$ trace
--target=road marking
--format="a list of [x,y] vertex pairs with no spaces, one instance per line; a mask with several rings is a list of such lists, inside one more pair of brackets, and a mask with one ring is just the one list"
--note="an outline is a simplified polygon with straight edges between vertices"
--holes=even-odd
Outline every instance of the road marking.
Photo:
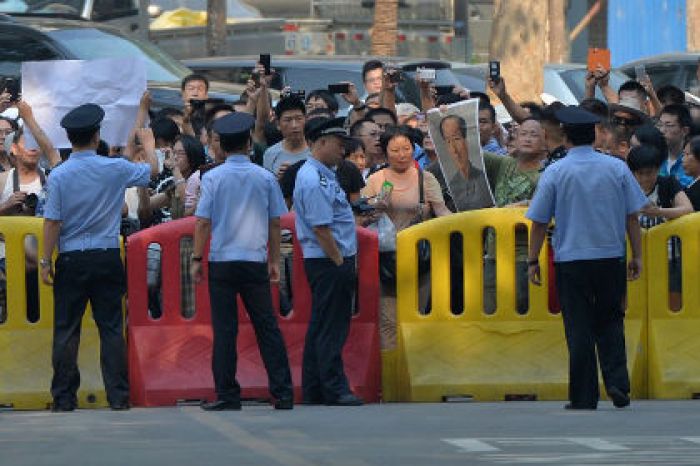
[[258,436],[253,435],[241,427],[231,422],[227,422],[222,416],[223,413],[206,413],[197,408],[184,408],[179,408],[183,413],[205,426],[210,428],[230,440],[241,446],[249,449],[260,455],[264,456],[282,465],[299,466],[313,466],[311,462],[298,455],[294,455],[286,446],[282,448],[278,447],[273,443],[269,442]]
[[471,438],[464,438],[460,439],[441,439],[445,442],[453,445],[458,447],[463,450],[469,452],[489,452],[500,451],[500,449],[480,440]]
[[567,440],[573,443],[587,447],[597,451],[625,451],[630,448],[617,444],[598,438],[578,437],[572,438],[567,438]]

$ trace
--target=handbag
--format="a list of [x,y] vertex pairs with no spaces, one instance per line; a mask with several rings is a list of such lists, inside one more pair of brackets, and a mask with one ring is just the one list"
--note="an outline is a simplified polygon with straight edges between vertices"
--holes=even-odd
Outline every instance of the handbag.
[[[380,280],[382,284],[395,290],[396,285],[396,250],[392,251],[379,252],[379,270]],[[428,241],[422,241],[418,243],[418,265],[419,275],[422,275],[429,271],[430,263],[430,251]],[[411,224],[414,225],[422,222],[425,202],[424,198],[423,171],[419,169],[419,195],[418,214]]]

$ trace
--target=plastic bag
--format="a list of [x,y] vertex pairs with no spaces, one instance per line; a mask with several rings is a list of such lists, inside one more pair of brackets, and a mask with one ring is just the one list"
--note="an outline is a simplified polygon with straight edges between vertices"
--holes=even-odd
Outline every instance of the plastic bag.
[[368,227],[378,232],[379,252],[389,252],[396,251],[396,236],[397,232],[395,226],[386,213],[383,213],[376,222]]

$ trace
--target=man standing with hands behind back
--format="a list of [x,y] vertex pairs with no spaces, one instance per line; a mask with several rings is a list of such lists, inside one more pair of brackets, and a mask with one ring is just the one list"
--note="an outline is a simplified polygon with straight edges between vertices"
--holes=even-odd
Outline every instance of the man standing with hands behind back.
[[[80,379],[77,361],[82,318],[89,300],[100,335],[100,355],[102,372],[108,403],[113,410],[129,409],[129,386],[127,377],[126,350],[123,334],[122,298],[127,286],[119,246],[120,221],[126,187],[147,185],[159,171],[150,130],[141,130],[139,137],[150,146],[146,153],[148,163],[134,163],[123,159],[98,156],[96,150],[100,141],[100,126],[105,114],[102,108],[94,104],[85,104],[70,111],[60,122],[73,146],[70,158],[53,170],[48,178],[47,200],[44,213],[44,251],[40,263],[42,280],[49,285],[53,284],[55,313],[53,351],[52,358],[54,374],[51,386],[54,412],[73,411],[77,406],[77,395]],[[52,255],[57,243],[59,252],[54,280]]]
[[275,398],[274,409],[293,409],[293,395],[291,375],[285,345],[274,314],[270,289],[270,281],[278,282],[280,278],[280,218],[287,210],[278,182],[272,174],[252,162],[248,156],[252,143],[251,130],[256,122],[252,116],[243,112],[236,112],[215,120],[212,129],[218,136],[221,149],[226,155],[226,162],[209,171],[202,177],[200,199],[195,213],[197,220],[195,231],[191,273],[195,283],[202,280],[201,263],[206,243],[211,233],[211,245],[209,255],[209,288],[214,339],[212,364],[217,400],[202,405],[202,409],[209,411],[241,410],[240,387],[236,379],[237,362],[236,341],[238,328],[237,295],[240,294],[254,328],[262,358],[267,369],[271,395]]
[[342,351],[349,332],[356,279],[355,260],[357,245],[355,219],[345,193],[340,187],[334,169],[343,158],[347,134],[343,127],[343,117],[331,120],[320,118],[307,126],[306,138],[310,141],[312,154],[298,172],[292,201],[296,212],[296,232],[303,251],[305,269],[312,293],[311,317],[305,340],[302,375],[303,399],[306,404],[321,404],[347,406],[359,406],[364,402],[351,392],[343,367]]
[[592,147],[595,137],[595,124],[600,121],[597,116],[579,108],[566,106],[555,114],[563,126],[568,155],[544,171],[526,216],[533,222],[528,260],[528,274],[535,285],[540,285],[539,255],[550,220],[555,217],[556,224],[553,240],[557,284],[569,355],[569,402],[565,409],[596,410],[599,396],[596,349],[607,393],[617,408],[629,405],[630,384],[626,361],[622,304],[626,288],[625,272],[626,232],[629,237],[632,255],[627,268],[629,280],[637,279],[641,272],[641,235],[637,212],[647,204],[647,199],[624,162],[595,151]]

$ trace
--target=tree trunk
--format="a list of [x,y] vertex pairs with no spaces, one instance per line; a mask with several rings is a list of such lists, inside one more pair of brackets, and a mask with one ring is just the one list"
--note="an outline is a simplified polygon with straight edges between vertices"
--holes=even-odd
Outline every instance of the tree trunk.
[[489,51],[490,60],[497,60],[501,62],[501,74],[505,80],[509,94],[517,101],[522,100],[534,100],[539,102],[543,87],[543,69],[547,55],[547,24],[549,2],[540,0],[495,0],[492,28]]
[[226,51],[226,21],[227,17],[226,0],[207,0],[207,15],[206,38],[207,52],[209,56],[225,55]]
[[548,62],[553,63],[564,63],[569,61],[569,42],[566,30],[566,0],[549,0],[549,25],[548,29],[549,41],[548,39],[549,49]]
[[371,34],[371,54],[375,56],[395,56],[397,52],[398,14],[398,6],[399,0],[376,0],[375,4],[374,21]]
[[687,26],[687,48],[689,52],[695,52],[700,51],[700,28],[698,27],[700,24],[700,0],[687,0],[686,6],[687,12],[686,18]]

